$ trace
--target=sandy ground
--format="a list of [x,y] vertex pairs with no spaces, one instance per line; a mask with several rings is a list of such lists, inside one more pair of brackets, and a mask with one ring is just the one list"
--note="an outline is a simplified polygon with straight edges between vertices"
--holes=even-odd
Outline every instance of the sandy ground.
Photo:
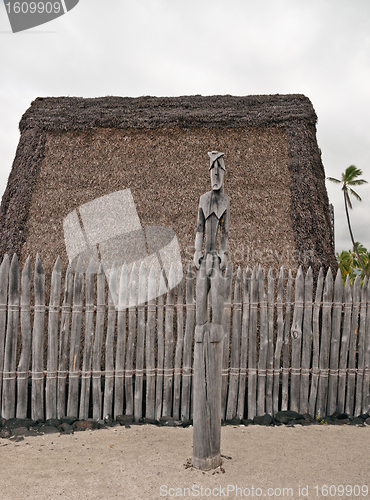
[[[314,500],[320,498],[370,498],[365,486],[370,490],[370,427],[363,428],[346,426],[276,427],[222,427],[222,440],[223,470],[203,473],[185,466],[192,455],[192,428],[162,428],[147,426],[117,427],[104,430],[79,432],[72,435],[48,435],[37,437],[28,437],[19,442],[0,439],[0,500],[47,499],[74,499],[78,500],[200,498],[282,498]],[[333,487],[327,492],[324,485]]]

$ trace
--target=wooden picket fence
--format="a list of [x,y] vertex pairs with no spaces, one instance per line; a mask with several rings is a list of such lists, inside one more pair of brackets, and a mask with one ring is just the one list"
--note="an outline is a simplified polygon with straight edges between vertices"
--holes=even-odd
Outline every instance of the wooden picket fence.
[[[153,267],[147,277],[143,264],[138,271],[134,264],[129,277],[127,265],[120,270],[114,265],[110,271],[108,288],[102,264],[97,271],[91,263],[85,273],[79,260],[74,273],[68,266],[64,280],[64,297],[61,293],[62,283],[61,260],[57,258],[51,278],[49,306],[45,306],[45,275],[38,255],[31,285],[31,262],[29,257],[20,276],[18,257],[14,255],[11,262],[6,255],[0,267],[0,385],[1,417],[6,418],[52,419],[67,416],[101,419],[107,416],[134,415],[135,420],[171,416],[176,420],[192,419],[193,342],[195,323],[194,277],[190,262],[184,280],[181,267],[176,270],[172,264],[167,277],[164,269],[157,278]],[[228,264],[223,283],[225,300],[222,387],[222,419],[247,418],[288,409],[321,417],[338,411],[355,417],[370,411],[370,286],[357,280],[351,285],[348,279],[344,287],[339,270],[334,283],[331,269],[325,276],[320,269],[314,294],[314,276],[310,268],[305,276],[300,268],[293,279],[291,270],[284,276],[284,269],[275,279],[270,268],[266,279],[262,268],[238,270],[233,280],[232,266]],[[34,301],[31,305],[31,289]]]

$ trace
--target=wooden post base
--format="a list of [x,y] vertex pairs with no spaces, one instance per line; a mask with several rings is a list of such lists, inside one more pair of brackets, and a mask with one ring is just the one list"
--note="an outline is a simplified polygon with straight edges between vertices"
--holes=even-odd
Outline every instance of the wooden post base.
[[202,325],[197,325],[195,331],[194,360],[194,402],[193,425],[193,466],[202,470],[210,470],[219,466],[221,459],[220,452],[221,430],[221,389],[222,367],[222,344],[223,330],[222,325],[209,323]]
[[213,457],[200,459],[202,458],[193,457],[192,464],[195,468],[197,468],[201,470],[208,471],[216,468],[220,466],[221,464],[221,454],[219,453]]

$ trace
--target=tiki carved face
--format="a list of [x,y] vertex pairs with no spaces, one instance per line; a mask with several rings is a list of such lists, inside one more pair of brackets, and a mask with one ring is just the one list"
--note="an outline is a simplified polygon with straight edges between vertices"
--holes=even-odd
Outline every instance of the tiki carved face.
[[213,164],[211,170],[210,168],[211,183],[213,192],[214,191],[218,191],[222,188],[224,179],[224,170],[221,166],[218,158]]

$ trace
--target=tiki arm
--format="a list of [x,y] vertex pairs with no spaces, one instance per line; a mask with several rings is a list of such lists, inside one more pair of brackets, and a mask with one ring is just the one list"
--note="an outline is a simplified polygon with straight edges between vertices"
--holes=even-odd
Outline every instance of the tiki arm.
[[220,269],[222,270],[226,269],[227,261],[228,235],[230,219],[230,207],[228,206],[226,210],[222,216],[220,220],[220,229],[221,233],[220,238],[220,256],[219,254],[221,260],[220,265]]
[[195,241],[195,252],[193,261],[194,263],[195,268],[198,270],[200,266],[200,259],[202,255],[202,251],[204,235],[205,225],[205,221],[204,214],[202,208],[199,207],[197,226],[197,229]]

